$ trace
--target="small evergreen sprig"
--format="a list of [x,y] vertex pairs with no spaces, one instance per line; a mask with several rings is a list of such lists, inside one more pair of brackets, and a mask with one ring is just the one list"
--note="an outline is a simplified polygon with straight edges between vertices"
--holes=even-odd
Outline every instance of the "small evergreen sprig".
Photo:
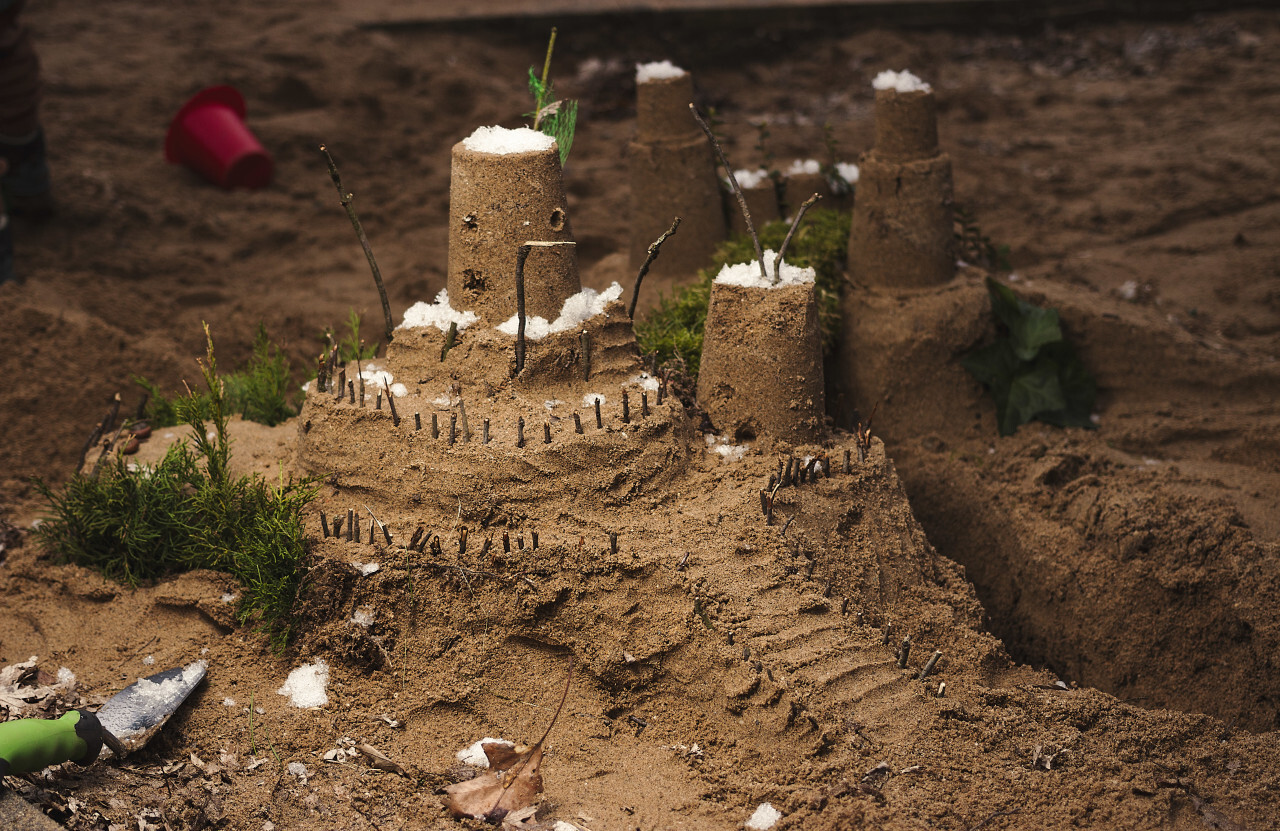
[[533,129],[552,137],[558,144],[562,168],[566,163],[573,143],[578,109],[578,101],[556,99],[549,75],[549,69],[558,29],[552,27],[541,76],[536,73],[536,67],[530,67],[528,81],[529,89],[534,98],[535,110],[524,115],[533,118]]
[[173,406],[191,428],[190,439],[176,442],[155,467],[129,465],[121,452],[94,474],[76,473],[66,485],[57,490],[37,478],[35,485],[51,509],[35,534],[45,548],[64,560],[94,568],[108,577],[132,585],[201,567],[231,573],[242,586],[238,615],[241,621],[264,627],[276,647],[283,647],[290,631],[290,612],[305,570],[307,552],[301,512],[318,492],[314,481],[269,483],[259,475],[235,477],[229,471],[228,403],[206,326],[207,352],[201,367],[206,389],[178,399]]

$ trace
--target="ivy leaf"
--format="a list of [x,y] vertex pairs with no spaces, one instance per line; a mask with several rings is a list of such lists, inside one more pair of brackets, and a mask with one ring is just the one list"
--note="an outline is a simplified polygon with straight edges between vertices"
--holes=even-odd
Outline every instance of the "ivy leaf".
[[1057,309],[1041,308],[1019,298],[1007,287],[988,277],[986,282],[991,299],[993,311],[1001,321],[1008,328],[1013,347],[1019,359],[1026,361],[1034,359],[1041,346],[1063,340]]
[[1055,309],[1043,309],[1018,298],[1006,287],[988,278],[987,284],[994,312],[1008,332],[990,344],[977,348],[961,359],[961,365],[990,390],[996,404],[998,428],[1001,435],[1011,435],[1023,424],[1035,419],[1059,426],[1094,428],[1091,416],[1096,397],[1096,382],[1080,361],[1073,347],[1063,339],[1058,314]]
[[1055,367],[1051,362],[1037,362],[1027,368],[1023,368],[1012,377],[1007,396],[1002,407],[997,399],[1000,435],[1012,435],[1020,425],[1029,422],[1043,413],[1065,409],[1065,402]]

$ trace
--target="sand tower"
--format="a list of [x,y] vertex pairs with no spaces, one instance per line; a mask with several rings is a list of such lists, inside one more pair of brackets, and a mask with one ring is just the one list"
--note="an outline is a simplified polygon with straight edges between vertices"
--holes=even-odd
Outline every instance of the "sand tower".
[[823,431],[825,411],[824,381],[814,271],[783,264],[775,281],[774,252],[765,250],[766,276],[761,275],[759,261],[724,267],[713,283],[706,323],[697,394],[699,405],[709,414],[715,427],[741,438],[763,433],[775,438],[799,442],[815,440]]
[[[516,312],[515,262],[517,247],[528,241],[571,242],[573,238],[568,217],[558,148],[551,137],[527,128],[482,127],[453,147],[447,282],[450,300],[460,310],[473,311],[492,322],[506,319]],[[581,290],[575,246],[569,245],[539,247],[531,253],[525,265],[526,313],[554,320],[566,299]]]
[[882,72],[874,81],[876,133],[875,147],[861,158],[848,253],[849,270],[855,279],[870,285],[894,287],[932,286],[952,279],[955,269],[952,207],[952,170],[949,156],[938,151],[935,98],[931,87],[908,72]]
[[668,282],[688,278],[707,265],[716,245],[726,237],[726,225],[712,149],[690,113],[689,106],[693,99],[692,75],[666,61],[640,65],[637,69],[637,134],[629,149],[632,198],[630,259],[633,270],[643,263],[649,247],[670,225],[675,215],[683,218],[681,229],[662,246],[661,255],[651,266],[650,277]]

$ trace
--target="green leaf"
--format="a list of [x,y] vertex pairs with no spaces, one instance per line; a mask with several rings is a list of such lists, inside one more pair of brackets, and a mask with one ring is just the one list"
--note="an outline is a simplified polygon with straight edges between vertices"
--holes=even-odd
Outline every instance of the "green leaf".
[[1003,406],[997,401],[1000,433],[1004,435],[1012,435],[1020,425],[1030,421],[1042,413],[1060,410],[1065,407],[1065,401],[1055,366],[1050,362],[1044,362],[1022,369],[1010,379],[1008,394]]
[[996,404],[998,428],[1001,435],[1011,435],[1023,424],[1035,419],[1060,426],[1094,428],[1091,417],[1096,397],[1096,381],[1080,361],[1073,347],[1063,339],[1057,310],[1040,308],[1019,299],[1006,287],[989,279],[987,283],[994,311],[1008,333],[960,358],[961,365],[989,389]]
[[1009,330],[1015,352],[1021,360],[1032,360],[1043,345],[1063,340],[1057,310],[1052,308],[1040,308],[1019,298],[1007,287],[988,277],[986,282],[992,303],[993,312]]

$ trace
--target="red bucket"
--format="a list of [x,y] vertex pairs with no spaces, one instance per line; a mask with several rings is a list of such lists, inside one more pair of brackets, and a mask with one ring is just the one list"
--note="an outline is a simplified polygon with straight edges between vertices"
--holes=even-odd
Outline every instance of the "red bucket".
[[169,162],[184,164],[215,184],[227,189],[237,188],[258,189],[270,184],[273,166],[271,157],[244,123],[246,108],[242,95],[232,87],[223,85],[204,89],[187,101],[170,124],[165,141],[165,157]]

